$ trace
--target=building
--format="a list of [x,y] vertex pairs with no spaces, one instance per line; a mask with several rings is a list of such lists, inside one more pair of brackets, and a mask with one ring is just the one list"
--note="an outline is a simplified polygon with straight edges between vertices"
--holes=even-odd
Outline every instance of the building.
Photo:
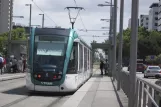
[[148,28],[149,32],[151,30],[157,30],[158,28],[158,13],[159,7],[159,3],[152,3],[152,5],[148,8],[152,8],[149,10],[149,19]]
[[[0,0],[0,34],[7,32],[8,32],[10,27],[9,28],[10,24],[10,16],[12,15],[13,11],[12,12],[13,8],[13,2],[12,1],[14,0]],[[10,13],[10,11],[11,9],[12,13]]]
[[131,28],[131,17],[128,21],[128,28]]
[[161,0],[159,0],[158,15],[158,31],[161,31]]
[[149,17],[149,15],[140,15],[140,26],[145,28],[148,29]]
[[[131,29],[131,17],[128,21],[128,28]],[[138,20],[138,27],[139,25],[139,18]]]

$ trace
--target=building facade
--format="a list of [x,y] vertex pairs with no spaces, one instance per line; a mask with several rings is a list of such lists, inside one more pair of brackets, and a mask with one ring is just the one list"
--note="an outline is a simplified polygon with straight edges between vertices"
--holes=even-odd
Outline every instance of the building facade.
[[[12,9],[13,11],[13,0],[0,0],[0,34],[4,33],[9,31],[10,27],[10,15],[11,17],[13,13]],[[11,14],[10,12],[11,10]]]
[[158,13],[158,31],[161,31],[161,0],[159,0]]
[[[128,28],[131,29],[131,17],[128,21]],[[138,20],[138,27],[139,25],[139,18]]]
[[159,3],[152,3],[152,5],[148,8],[150,8],[149,13],[149,18],[148,29],[149,31],[154,30],[158,30],[158,14],[159,8],[158,10],[159,6]]
[[149,19],[149,15],[140,15],[140,26],[145,28],[148,29]]
[[128,28],[131,28],[131,17],[128,21]]

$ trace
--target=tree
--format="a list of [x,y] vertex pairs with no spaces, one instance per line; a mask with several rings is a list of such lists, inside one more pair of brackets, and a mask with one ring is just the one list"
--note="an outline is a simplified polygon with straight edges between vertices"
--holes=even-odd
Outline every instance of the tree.
[[[23,28],[16,28],[18,29],[13,29],[11,33],[11,40],[27,40],[27,37],[25,33],[25,29]],[[5,54],[6,53],[7,43],[8,43],[7,40],[8,42],[9,32],[5,32],[7,33],[0,34],[0,53]]]
[[[161,53],[161,33],[156,31],[149,31],[146,29],[142,27],[139,27],[138,32],[138,58],[140,58],[145,60],[146,56],[151,55],[157,55]],[[130,38],[131,30],[129,29],[127,29],[123,31],[123,57],[126,58],[130,58]]]

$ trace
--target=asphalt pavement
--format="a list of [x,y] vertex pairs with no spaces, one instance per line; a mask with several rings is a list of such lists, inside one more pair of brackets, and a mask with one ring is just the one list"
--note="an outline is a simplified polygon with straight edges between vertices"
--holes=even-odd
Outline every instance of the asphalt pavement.
[[69,99],[71,95],[62,95],[55,93],[39,93],[29,94],[25,86],[25,78],[21,78],[12,80],[5,81],[1,81],[0,84],[0,107],[61,107],[62,104],[64,104],[64,102]]

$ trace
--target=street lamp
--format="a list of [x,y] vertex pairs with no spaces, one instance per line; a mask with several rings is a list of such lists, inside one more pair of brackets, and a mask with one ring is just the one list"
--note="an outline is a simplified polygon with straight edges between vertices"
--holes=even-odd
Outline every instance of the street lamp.
[[[112,0],[109,2],[104,2],[109,4],[98,4],[98,6],[102,7],[106,6],[110,6],[110,24],[109,35],[109,39],[111,46],[109,49],[109,60],[110,64],[109,69],[110,67],[110,71],[112,71],[113,80],[114,78],[115,80],[114,75],[114,73],[116,69],[115,64],[116,66],[116,60],[115,55],[116,57],[116,53],[115,48],[114,50],[115,45],[113,45],[115,38],[112,37],[112,34],[113,36],[115,29],[114,31],[114,26],[112,26],[116,23],[112,20],[116,17],[113,17],[114,14],[112,10],[113,10],[114,6],[112,2]],[[111,77],[111,72],[109,74]],[[117,4],[116,7],[117,9]],[[104,21],[103,19],[102,21]]]
[[18,18],[24,18],[24,16],[13,16],[11,17]]
[[40,14],[38,15],[42,15],[42,28],[44,28],[44,14]]
[[109,27],[100,27],[103,29],[109,29]]
[[[106,1],[104,2],[110,4],[110,2]],[[112,3],[112,2],[111,1],[111,3]]]
[[[12,16],[12,14],[9,15],[11,15],[10,20],[9,34],[8,41],[8,55],[10,55],[11,51],[11,45],[12,31],[12,26],[13,28],[12,23],[13,18],[24,18],[24,16]],[[9,11],[12,12],[12,9]]]
[[32,11],[32,4],[25,4],[25,6],[29,6],[30,8],[30,16],[29,21],[30,33],[31,35],[31,23]]
[[100,7],[107,6],[113,6],[115,5],[105,4],[98,4],[98,6],[102,6]]
[[110,19],[101,19],[101,21],[111,22],[110,21]]

